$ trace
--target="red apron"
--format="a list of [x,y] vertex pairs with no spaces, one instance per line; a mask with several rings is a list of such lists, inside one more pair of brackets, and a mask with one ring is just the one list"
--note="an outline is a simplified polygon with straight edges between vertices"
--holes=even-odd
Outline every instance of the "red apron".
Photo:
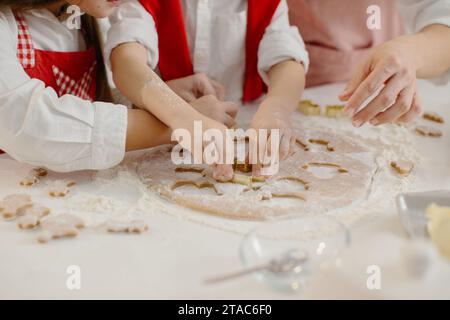
[[18,39],[17,56],[23,68],[30,78],[38,79],[44,82],[46,86],[54,89],[59,97],[67,94],[74,95],[83,99],[93,101],[96,96],[96,55],[94,46],[85,51],[71,52],[57,52],[40,50],[35,48],[25,18],[21,12],[14,12],[14,14],[18,29]]
[[[159,68],[162,79],[167,81],[188,76],[193,74],[193,65],[191,60],[183,14],[181,0],[139,0],[143,7],[153,16],[159,37]],[[243,92],[243,102],[250,102],[260,97],[267,89],[263,81],[259,75],[257,66],[258,62],[258,48],[266,29],[270,24],[275,13],[280,3],[280,0],[248,0],[248,15],[246,41],[246,67],[245,80]]]

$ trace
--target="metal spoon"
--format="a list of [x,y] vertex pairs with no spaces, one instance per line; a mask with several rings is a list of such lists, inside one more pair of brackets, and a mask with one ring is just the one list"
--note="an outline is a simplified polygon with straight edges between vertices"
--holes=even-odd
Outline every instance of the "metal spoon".
[[302,266],[308,259],[308,256],[306,252],[301,250],[291,250],[278,257],[274,258],[270,260],[266,263],[252,267],[239,271],[225,275],[218,276],[207,279],[205,281],[206,284],[212,284],[225,281],[234,279],[251,274],[252,273],[260,271],[268,271],[276,274],[285,273],[291,272]]

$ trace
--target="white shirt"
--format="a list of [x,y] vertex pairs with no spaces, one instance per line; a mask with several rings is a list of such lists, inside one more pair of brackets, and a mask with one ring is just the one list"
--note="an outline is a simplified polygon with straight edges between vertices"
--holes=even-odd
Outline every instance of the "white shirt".
[[[406,25],[409,31],[414,33],[419,32],[427,26],[434,24],[441,24],[450,27],[450,0],[397,0],[399,12],[403,15]],[[439,78],[434,80],[437,84],[444,84],[450,82],[450,70]]]
[[[247,26],[247,0],[182,0],[187,36],[195,73],[205,73],[225,86],[228,100],[237,101],[242,100],[245,69],[245,41]],[[303,63],[307,69],[309,62],[308,55],[298,29],[289,25],[287,1],[282,0],[259,46],[258,59],[258,69],[264,81],[268,83],[267,71],[273,66],[280,62],[290,59]],[[130,42],[137,42],[145,46],[148,51],[148,64],[155,70],[159,62],[158,41],[158,36],[153,18],[138,1],[129,1],[122,4],[117,12],[111,19],[112,26],[108,34],[108,38],[105,48],[105,57],[108,62],[112,50],[120,44]]]
[[[100,102],[92,103],[71,95],[66,95],[59,98],[53,88],[46,88],[43,82],[37,79],[30,79],[17,58],[17,43],[18,31],[16,22],[10,9],[0,9],[0,148],[19,161],[38,166],[43,166],[55,171],[63,172],[90,169],[105,169],[117,164],[124,158],[127,123],[127,109],[123,106]],[[65,52],[83,50],[87,47],[79,30],[69,30],[64,22],[61,22],[47,10],[29,10],[24,13],[36,49]]]

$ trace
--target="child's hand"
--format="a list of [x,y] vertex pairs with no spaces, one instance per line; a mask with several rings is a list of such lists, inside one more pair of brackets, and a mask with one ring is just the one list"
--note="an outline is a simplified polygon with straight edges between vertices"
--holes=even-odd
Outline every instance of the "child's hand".
[[218,100],[225,100],[226,95],[224,86],[217,82],[211,79],[204,73],[200,73],[194,75],[183,78],[173,80],[166,82],[169,87],[178,95],[182,98],[189,103],[197,99],[207,95],[211,95],[215,96]]
[[[348,101],[346,111],[353,119],[354,126],[359,127],[369,121],[373,126],[392,122],[409,122],[422,111],[421,110],[417,95],[416,75],[419,65],[419,59],[417,55],[415,36],[405,36],[393,40],[375,48],[364,62],[359,65],[353,77],[340,97],[341,101]],[[364,108],[358,112],[357,111],[365,101],[379,90],[383,85],[384,87],[376,97]]]
[[[233,171],[232,164],[224,164],[226,160],[227,141],[232,142],[233,140],[228,136],[229,134],[227,127],[220,123],[197,112],[195,112],[189,117],[184,118],[178,123],[174,129],[184,129],[188,131],[191,139],[188,141],[184,141],[178,137],[176,137],[178,143],[185,149],[189,151],[194,159],[199,159],[206,163],[205,153],[206,147],[210,148],[213,146],[216,154],[217,154],[220,160],[217,162],[212,163],[213,171],[213,178],[222,181],[230,181],[233,177]],[[221,140],[217,140],[210,142],[204,141],[204,133],[208,130],[214,130],[221,133]],[[203,148],[196,149],[195,147],[196,141],[193,139],[200,139]],[[201,132],[196,131],[196,126],[201,125]],[[221,103],[217,99],[215,103]],[[196,154],[196,152],[201,152],[201,154]]]
[[[268,129],[268,135],[270,135],[270,129],[278,129],[280,134],[279,147],[280,160],[285,160],[290,155],[294,148],[295,144],[295,138],[290,116],[289,108],[286,108],[286,102],[278,98],[266,97],[264,101],[262,102],[251,123],[251,127],[257,130],[258,140],[259,140],[259,133],[258,129]],[[270,154],[271,146],[271,140],[270,136],[268,136],[258,142],[259,154]],[[259,176],[262,165],[258,164],[253,166],[254,170],[254,175]],[[249,154],[249,160],[251,164],[259,163],[261,159],[251,159],[252,154]]]
[[202,114],[225,125],[230,128],[235,125],[235,118],[237,114],[238,110],[238,106],[234,103],[230,102],[225,102],[219,101],[216,97],[211,95],[207,95],[196,100],[190,103],[192,107]]

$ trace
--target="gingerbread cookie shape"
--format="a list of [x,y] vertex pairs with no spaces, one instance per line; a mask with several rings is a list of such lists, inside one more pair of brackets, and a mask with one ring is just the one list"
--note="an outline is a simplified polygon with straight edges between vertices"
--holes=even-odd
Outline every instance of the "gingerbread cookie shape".
[[42,232],[38,236],[38,242],[42,243],[46,243],[54,239],[74,237],[78,236],[80,230],[85,227],[84,221],[80,218],[76,216],[69,214],[61,214],[63,215],[51,216],[40,221]]
[[51,197],[64,197],[70,192],[70,188],[77,184],[73,181],[56,180],[56,181],[51,182],[49,187],[48,192]]
[[5,220],[12,220],[23,213],[24,211],[33,206],[32,201],[30,196],[25,194],[13,194],[5,197],[0,203],[0,212]]

